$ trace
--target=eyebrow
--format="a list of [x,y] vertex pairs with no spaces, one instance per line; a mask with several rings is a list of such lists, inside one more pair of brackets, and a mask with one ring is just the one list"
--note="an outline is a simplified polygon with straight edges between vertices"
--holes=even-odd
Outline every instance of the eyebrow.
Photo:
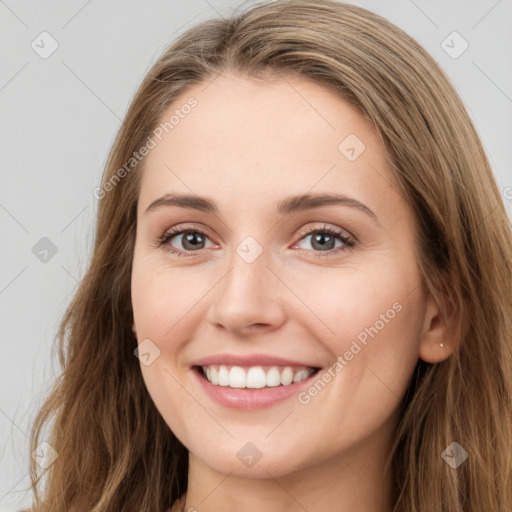
[[[282,199],[276,203],[276,212],[285,215],[317,208],[328,205],[339,205],[351,207],[365,213],[378,223],[379,223],[377,216],[369,207],[357,200],[348,196],[331,193],[307,193]],[[169,193],[153,201],[147,208],[145,213],[164,207],[176,206],[183,208],[192,209],[207,213],[218,215],[219,210],[214,201],[208,198],[195,195]]]

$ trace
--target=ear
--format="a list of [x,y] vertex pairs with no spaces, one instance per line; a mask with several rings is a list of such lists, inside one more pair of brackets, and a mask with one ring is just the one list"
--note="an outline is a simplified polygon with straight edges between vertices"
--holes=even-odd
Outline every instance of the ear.
[[420,345],[419,355],[422,360],[429,363],[438,363],[447,359],[457,350],[461,336],[459,329],[459,323],[460,317],[459,308],[455,308],[453,304],[450,300],[446,292],[441,293],[441,304],[438,304],[430,292],[427,297],[427,302],[425,310],[425,317]]

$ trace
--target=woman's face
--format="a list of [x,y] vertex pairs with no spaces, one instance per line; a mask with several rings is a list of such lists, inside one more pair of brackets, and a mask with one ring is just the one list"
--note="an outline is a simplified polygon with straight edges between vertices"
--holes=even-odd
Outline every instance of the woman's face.
[[414,244],[415,229],[411,210],[399,194],[379,136],[357,110],[329,90],[297,76],[265,83],[248,78],[221,76],[188,89],[160,119],[167,126],[158,128],[144,165],[138,207],[137,231],[132,278],[132,300],[142,373],[149,392],[161,415],[197,463],[221,473],[259,478],[283,475],[317,464],[359,454],[365,460],[382,455],[390,444],[399,406],[419,356],[434,363],[446,356],[432,345],[432,321],[436,313],[435,305],[423,295]]

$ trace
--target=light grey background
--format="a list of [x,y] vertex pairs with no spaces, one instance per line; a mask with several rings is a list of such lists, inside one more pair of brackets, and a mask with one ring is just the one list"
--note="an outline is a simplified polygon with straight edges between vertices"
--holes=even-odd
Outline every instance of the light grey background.
[[[35,1],[0,0],[1,53],[0,90],[2,150],[0,154],[0,214],[2,241],[0,286],[1,320],[0,394],[0,511],[15,510],[30,502],[30,495],[22,491],[28,486],[29,432],[36,411],[59,369],[52,346],[58,324],[86,267],[91,248],[96,204],[92,191],[98,186],[108,151],[135,90],[150,65],[173,39],[200,20],[216,16],[228,17],[236,5],[256,3],[224,0],[164,1],[130,0],[122,3],[111,0]],[[512,0],[375,0],[353,2],[383,15],[417,39],[448,73],[468,108],[486,148],[509,213],[512,209],[511,135],[512,131]],[[47,254],[43,263],[32,250],[43,236],[51,240],[58,252]],[[51,49],[52,39],[39,35],[46,30],[59,45],[55,52],[44,59],[31,47],[32,43],[41,53]],[[461,51],[463,42],[458,36],[446,37],[456,30],[470,46],[456,59],[445,51],[448,44],[452,53]]]

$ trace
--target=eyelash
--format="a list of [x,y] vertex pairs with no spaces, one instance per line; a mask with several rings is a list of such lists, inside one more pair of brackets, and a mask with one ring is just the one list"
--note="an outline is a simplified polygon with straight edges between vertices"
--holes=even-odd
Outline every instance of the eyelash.
[[[304,238],[312,234],[317,233],[327,234],[340,239],[344,244],[344,246],[326,251],[312,251],[318,253],[318,257],[332,256],[343,251],[349,251],[354,247],[355,241],[353,238],[344,236],[342,231],[326,226],[321,227],[323,228],[315,228],[301,234],[301,238],[298,240],[299,242]],[[184,251],[174,248],[169,244],[170,240],[176,236],[187,233],[193,233],[200,234],[208,238],[208,234],[202,230],[197,228],[182,228],[172,227],[161,237],[156,240],[156,246],[162,248],[168,246],[164,248],[179,257],[187,257],[198,251]]]

